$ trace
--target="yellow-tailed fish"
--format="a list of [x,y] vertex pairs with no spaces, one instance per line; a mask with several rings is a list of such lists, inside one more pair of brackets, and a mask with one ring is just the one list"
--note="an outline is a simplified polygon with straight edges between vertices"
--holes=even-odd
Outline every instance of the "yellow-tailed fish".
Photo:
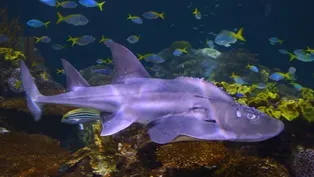
[[142,19],[138,16],[133,16],[129,14],[128,15],[127,21],[128,20],[130,20],[137,24],[142,24],[143,23]]
[[88,7],[99,7],[100,11],[103,11],[103,6],[105,2],[105,1],[98,3],[97,1],[93,0],[80,0],[78,1],[82,6],[90,8]]
[[57,24],[58,24],[64,21],[68,24],[70,24],[76,26],[81,26],[86,25],[89,21],[84,15],[78,14],[73,14],[66,16],[62,16],[61,13],[57,12],[58,19],[56,23]]
[[202,13],[201,15],[200,10],[199,12],[197,8],[195,8],[194,12],[193,10],[193,14],[194,14],[196,19],[199,20],[202,18]]
[[149,12],[145,12],[141,15],[145,18],[148,19],[158,19],[159,18],[164,19],[164,12],[160,13],[153,11],[147,11]]
[[173,55],[176,56],[180,56],[184,53],[188,54],[186,53],[189,53],[187,51],[187,47],[183,48],[178,48],[173,51]]
[[51,39],[47,36],[42,36],[40,37],[33,37],[36,39],[36,43],[40,42],[47,43],[51,42]]
[[57,69],[56,72],[56,74],[64,74],[64,69]]
[[109,38],[105,38],[103,34],[101,37],[101,41],[100,39],[99,43],[107,43],[113,40]]

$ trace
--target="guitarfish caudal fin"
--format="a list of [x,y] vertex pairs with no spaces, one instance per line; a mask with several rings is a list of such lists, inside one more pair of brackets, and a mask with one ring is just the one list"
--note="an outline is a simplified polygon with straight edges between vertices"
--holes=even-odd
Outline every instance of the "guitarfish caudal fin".
[[42,95],[35,84],[33,77],[31,75],[29,70],[23,60],[20,61],[21,76],[22,82],[25,92],[27,105],[30,111],[33,116],[35,121],[36,121],[40,120],[42,113],[42,106],[44,106],[40,103],[37,103],[37,101]]

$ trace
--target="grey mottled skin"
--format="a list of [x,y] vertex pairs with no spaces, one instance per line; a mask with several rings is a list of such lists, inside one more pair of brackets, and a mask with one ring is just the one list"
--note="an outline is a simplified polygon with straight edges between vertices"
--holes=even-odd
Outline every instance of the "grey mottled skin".
[[100,135],[105,136],[115,134],[131,125],[132,123],[137,122],[148,126],[148,133],[152,141],[162,144],[176,141],[197,140],[225,140],[230,141],[253,142],[265,140],[273,137],[277,135],[284,129],[284,125],[280,120],[272,118],[262,113],[255,109],[235,103],[231,97],[219,88],[212,84],[201,79],[185,77],[180,77],[172,80],[151,78],[134,54],[121,45],[112,41],[106,44],[111,50],[115,67],[115,72],[111,84],[102,86],[91,87],[73,66],[65,60],[62,61],[67,79],[68,92],[62,94],[51,96],[43,96],[39,92],[28,69],[23,61],[21,61],[22,80],[26,94],[28,106],[33,115],[35,120],[39,120],[42,113],[41,109],[42,105],[47,103],[54,104],[60,104],[78,107],[95,109],[101,112],[100,116],[103,127]]

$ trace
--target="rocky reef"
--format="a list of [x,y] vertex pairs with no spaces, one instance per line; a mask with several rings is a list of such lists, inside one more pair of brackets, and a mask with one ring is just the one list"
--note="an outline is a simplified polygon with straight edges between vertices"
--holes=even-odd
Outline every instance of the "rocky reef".
[[0,140],[1,144],[0,149],[1,154],[0,159],[1,164],[0,167],[0,173],[2,177],[10,177],[25,176],[29,177],[48,176],[57,176],[61,164],[65,162],[68,153],[65,149],[61,149],[59,142],[48,137],[43,135],[33,135],[21,133],[2,133],[0,136]]

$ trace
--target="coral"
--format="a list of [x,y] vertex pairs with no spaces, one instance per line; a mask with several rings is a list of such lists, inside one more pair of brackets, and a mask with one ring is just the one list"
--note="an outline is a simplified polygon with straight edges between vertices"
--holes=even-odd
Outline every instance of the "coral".
[[1,163],[0,168],[0,176],[4,177],[21,176],[35,177],[40,176],[57,176],[59,167],[64,161],[68,155],[66,150],[59,148],[59,142],[46,136],[40,135],[29,135],[21,133],[6,133],[4,134],[0,134],[0,142],[2,142],[0,149],[1,154],[0,159]]
[[[86,147],[84,148],[79,150],[70,156],[66,161],[67,162],[63,164],[60,169],[64,172],[69,171],[67,170],[73,168],[79,163],[84,160],[88,161],[89,165],[89,166],[92,170],[93,173],[97,175],[108,176],[113,172],[116,171],[116,161],[115,157],[111,155],[107,155],[102,152],[100,152],[96,149],[91,147]],[[84,171],[83,168],[82,171]]]
[[313,100],[311,101],[306,100],[302,99],[299,99],[298,104],[301,110],[302,115],[306,120],[310,122],[314,122],[314,105]]
[[[248,86],[234,83],[218,82],[213,82],[216,86],[224,88],[225,91],[233,97],[234,97],[236,101],[242,104],[257,108],[259,110],[273,117],[278,118],[283,118],[289,121],[296,119],[301,117],[309,122],[314,122],[314,90],[307,88],[302,89],[301,92],[302,98],[298,99],[294,97],[285,97],[277,90],[276,84],[272,83],[267,83],[265,89],[257,89],[255,85]],[[237,93],[240,93],[244,95],[244,98],[237,98]]]
[[290,121],[295,119],[298,118],[300,114],[298,109],[298,105],[296,101],[294,100],[282,100],[278,105],[278,109],[281,111],[281,115],[285,118]]
[[313,100],[314,98],[314,91],[312,89],[308,88],[302,88],[301,91],[301,95],[304,100]]
[[209,58],[209,57],[215,59],[221,55],[221,51],[220,53],[218,50],[211,48],[202,48],[204,49],[199,49],[195,51],[195,55],[198,55],[202,57]]
[[207,142],[204,141],[200,142],[182,142],[171,144],[164,145],[158,148],[156,152],[157,160],[160,161],[165,168],[186,169],[192,169],[199,168],[203,166],[212,167],[220,164],[225,157],[227,150],[221,143],[215,142]]
[[217,170],[213,176],[216,177],[249,177],[247,176],[254,177],[289,177],[289,174],[286,168],[280,164],[275,161],[271,159],[266,158],[264,159],[256,157],[245,156],[243,157],[235,155],[228,161],[228,162],[224,164]]
[[314,175],[314,150],[313,148],[309,148],[307,149],[301,146],[298,146],[294,152],[292,154],[290,160],[290,168],[295,177],[310,177]]
[[[273,106],[271,106],[264,108],[265,109],[261,112],[263,112],[275,118],[280,118],[282,116],[282,112],[281,111],[274,108]],[[264,107],[259,107],[260,109],[264,109],[263,108]]]

